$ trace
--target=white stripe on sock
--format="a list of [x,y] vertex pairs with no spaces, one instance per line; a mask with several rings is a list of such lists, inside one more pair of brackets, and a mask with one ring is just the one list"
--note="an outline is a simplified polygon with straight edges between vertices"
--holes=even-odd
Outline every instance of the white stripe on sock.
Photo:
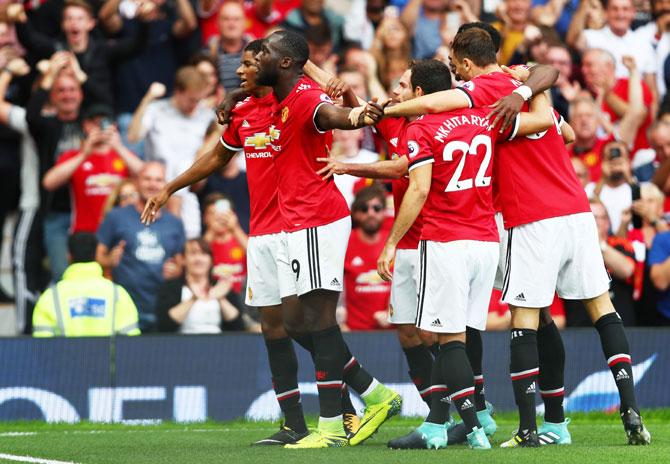
[[377,379],[372,378],[374,379],[373,380],[368,388],[362,393],[360,395],[361,398],[364,398],[374,391],[375,388],[380,384]]

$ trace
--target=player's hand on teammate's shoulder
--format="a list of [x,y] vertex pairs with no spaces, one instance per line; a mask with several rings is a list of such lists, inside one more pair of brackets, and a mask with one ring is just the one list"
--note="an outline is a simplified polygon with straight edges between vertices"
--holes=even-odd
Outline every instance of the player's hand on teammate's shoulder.
[[526,66],[516,66],[511,68],[507,66],[503,65],[501,67],[504,72],[510,75],[515,79],[521,82],[526,82],[530,75],[530,69]]
[[160,209],[168,200],[170,195],[165,188],[156,195],[148,199],[146,203],[145,207],[141,215],[140,219],[143,224],[147,226],[154,222],[157,218],[157,214]]
[[229,125],[231,112],[239,102],[250,96],[244,89],[238,88],[226,93],[224,100],[219,105],[216,110],[216,114],[219,125]]
[[507,129],[521,110],[525,101],[523,97],[517,93],[514,92],[500,99],[490,106],[493,110],[489,113],[488,118],[491,123],[493,128],[499,128],[501,133]]

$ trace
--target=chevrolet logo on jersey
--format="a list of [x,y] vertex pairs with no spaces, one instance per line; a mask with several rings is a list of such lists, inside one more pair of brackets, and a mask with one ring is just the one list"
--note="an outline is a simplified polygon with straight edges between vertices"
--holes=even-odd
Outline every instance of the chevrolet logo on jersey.
[[279,139],[280,135],[280,130],[277,130],[273,124],[269,129],[268,132],[256,133],[252,136],[246,137],[244,146],[249,147],[253,147],[257,149],[262,149],[269,145],[273,142]]

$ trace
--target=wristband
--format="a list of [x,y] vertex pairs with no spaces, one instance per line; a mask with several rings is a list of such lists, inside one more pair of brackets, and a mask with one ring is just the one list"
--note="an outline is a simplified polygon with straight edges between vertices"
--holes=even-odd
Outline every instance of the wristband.
[[513,93],[517,93],[518,94],[522,97],[524,101],[528,101],[532,96],[532,91],[529,86],[523,85],[514,90]]

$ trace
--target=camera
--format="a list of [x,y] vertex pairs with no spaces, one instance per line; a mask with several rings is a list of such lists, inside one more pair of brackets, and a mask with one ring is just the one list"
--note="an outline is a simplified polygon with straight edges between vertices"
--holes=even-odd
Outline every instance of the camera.
[[622,156],[622,151],[620,147],[614,147],[610,149],[609,154],[609,160],[619,158]]

